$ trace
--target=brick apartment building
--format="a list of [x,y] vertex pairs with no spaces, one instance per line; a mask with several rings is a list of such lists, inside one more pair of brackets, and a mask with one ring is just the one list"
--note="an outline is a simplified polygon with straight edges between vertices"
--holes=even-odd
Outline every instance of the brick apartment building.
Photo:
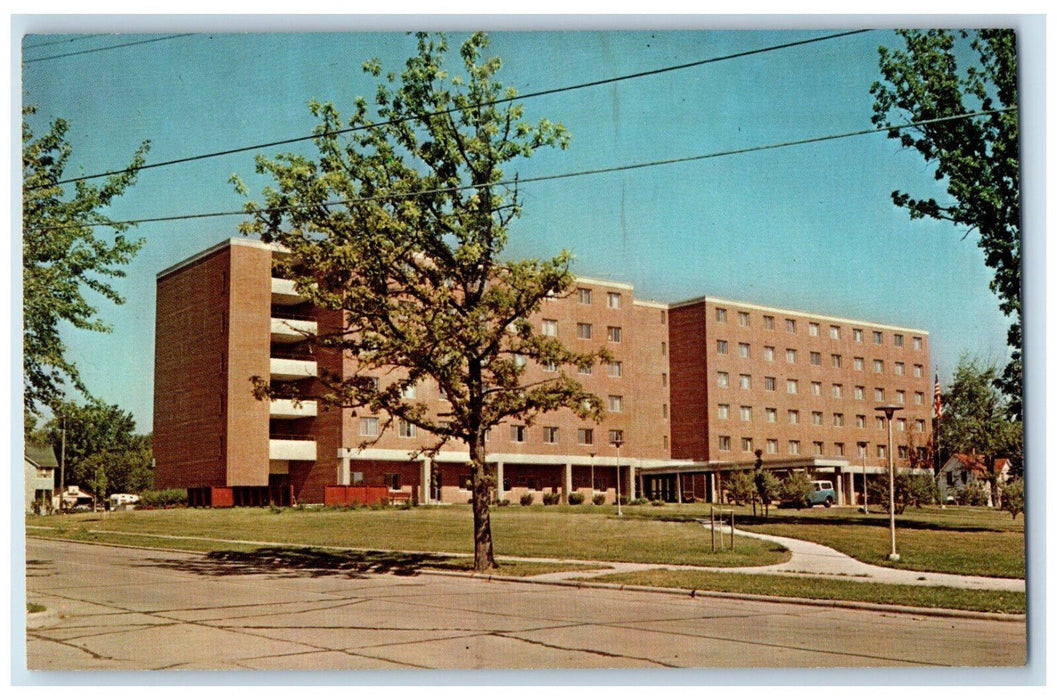
[[[543,415],[530,426],[513,422],[493,428],[487,440],[488,461],[496,464],[499,499],[575,491],[615,498],[618,476],[622,493],[667,499],[715,497],[727,472],[751,466],[758,447],[769,469],[806,469],[835,478],[841,502],[860,490],[852,474],[884,471],[887,433],[874,408],[879,403],[904,404],[893,425],[899,459],[928,440],[928,333],[704,297],[671,305],[635,299],[631,285],[579,278],[570,296],[546,301],[532,322],[576,351],[608,347],[614,361],[577,378],[603,400],[607,414],[600,424],[582,421],[566,409]],[[273,388],[293,386],[310,393],[322,370],[350,376],[356,365],[329,351],[305,348],[304,334],[339,327],[336,312],[314,309],[295,293],[292,282],[272,277],[272,246],[231,238],[158,274],[154,422],[155,482],[160,487],[291,487],[298,502],[321,502],[327,485],[363,483],[384,486],[423,502],[465,502],[470,498],[468,454],[463,444],[447,444],[433,458],[414,454],[435,441],[410,424],[397,423],[385,431],[386,416],[281,399],[261,402],[252,396],[250,376],[270,377]],[[446,405],[436,386],[422,382],[410,397],[441,413]],[[529,367],[525,380],[545,378],[547,367]],[[618,437],[625,443],[619,454],[612,442]]]

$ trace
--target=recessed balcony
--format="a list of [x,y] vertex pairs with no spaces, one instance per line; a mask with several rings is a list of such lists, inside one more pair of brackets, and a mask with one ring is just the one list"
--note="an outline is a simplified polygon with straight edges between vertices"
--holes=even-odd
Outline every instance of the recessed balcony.
[[296,403],[289,399],[272,399],[270,403],[270,417],[273,419],[284,419],[288,420],[293,419],[316,417],[318,411],[317,402],[313,400],[306,400]]
[[318,365],[314,359],[302,357],[293,358],[289,357],[277,357],[273,355],[270,359],[270,375],[272,380],[287,381],[294,381],[318,376]]
[[272,317],[271,322],[271,342],[288,344],[303,341],[309,336],[317,334],[319,325],[313,320]]
[[271,280],[271,293],[273,305],[290,306],[302,303],[306,300],[297,293],[293,280],[272,277]]
[[309,436],[285,436],[279,435],[270,437],[269,442],[269,460],[277,460],[316,461],[316,441]]

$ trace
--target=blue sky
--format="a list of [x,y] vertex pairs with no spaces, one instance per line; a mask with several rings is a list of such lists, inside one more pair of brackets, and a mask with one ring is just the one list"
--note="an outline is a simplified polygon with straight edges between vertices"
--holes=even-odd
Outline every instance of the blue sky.
[[[879,134],[631,171],[523,185],[525,214],[512,230],[509,252],[512,257],[549,256],[566,247],[576,255],[575,273],[632,283],[637,297],[671,302],[706,294],[783,307],[920,328],[930,331],[933,364],[945,380],[964,352],[1005,363],[1007,320],[1000,314],[974,234],[940,222],[913,221],[889,199],[893,189],[942,195],[921,158]],[[38,135],[55,116],[68,119],[74,152],[67,175],[91,174],[125,166],[140,141],[152,140],[148,163],[305,135],[315,126],[305,104],[311,99],[330,101],[347,114],[356,95],[373,96],[376,82],[359,69],[364,60],[378,56],[387,70],[399,71],[415,40],[395,32],[311,34],[200,34],[46,60],[37,59],[148,39],[158,35],[26,37],[21,98],[40,109],[33,123]],[[573,136],[568,150],[541,151],[516,168],[522,178],[740,149],[870,128],[872,82],[877,78],[877,46],[901,44],[892,31],[878,31],[524,101],[526,116],[562,122]],[[112,335],[68,332],[69,349],[93,394],[132,412],[142,432],[151,429],[155,276],[161,269],[233,235],[240,217],[143,224],[133,231],[147,242],[117,287],[128,301],[118,308],[100,301],[101,318],[114,326]],[[680,64],[835,33],[823,31],[493,32],[492,51],[504,59],[499,79],[525,93]],[[144,171],[136,184],[107,214],[120,220],[240,209],[242,201],[227,182],[237,172],[259,193],[251,152]],[[29,48],[68,37],[76,41]],[[453,48],[466,35],[452,34]],[[307,145],[284,148],[311,152]]]

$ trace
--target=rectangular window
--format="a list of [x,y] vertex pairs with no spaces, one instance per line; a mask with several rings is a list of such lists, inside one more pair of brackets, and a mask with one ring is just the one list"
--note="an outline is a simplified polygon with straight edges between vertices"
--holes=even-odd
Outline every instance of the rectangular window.
[[748,327],[750,324],[750,316],[748,312],[739,312],[738,315],[739,321],[739,325],[743,327]]
[[666,310],[662,309],[661,311],[660,309],[660,321],[661,325],[666,325]]
[[578,288],[578,299],[580,304],[587,305],[591,305],[591,289],[587,288]]
[[774,316],[765,315],[763,316],[764,326],[766,330],[774,330]]
[[716,340],[716,350],[717,354],[722,355],[726,355],[727,353],[728,344],[726,340]]
[[765,412],[766,422],[772,424],[777,422],[777,409],[768,407],[769,408],[765,408]]
[[542,335],[547,336],[557,336],[557,320],[551,319],[543,319],[541,331]]
[[885,445],[877,445],[877,457],[881,459],[885,459],[887,455],[887,451],[886,450]]
[[893,340],[894,346],[900,348],[904,346],[904,336],[901,334],[893,334]]
[[717,385],[721,388],[729,388],[729,373],[720,370],[717,374]]
[[921,350],[923,341],[921,337],[914,336],[913,339],[913,350]]
[[787,382],[787,394],[798,394],[798,380],[794,379],[788,379]]
[[577,339],[591,339],[592,335],[592,325],[589,323],[577,323]]
[[823,413],[819,411],[812,411],[812,425],[817,426],[821,426],[823,421]]
[[557,367],[556,363],[552,362],[548,362],[543,365],[543,371],[545,372],[552,373],[557,371]]
[[725,420],[725,419],[729,419],[729,404],[719,404],[717,410],[717,418]]
[[618,378],[622,377],[622,361],[614,361],[609,363],[608,368],[608,375],[611,377]]
[[721,451],[730,451],[730,436],[720,435],[718,438],[718,449]]
[[768,362],[774,362],[775,348],[771,346],[765,346],[763,353],[763,359]]
[[853,366],[854,370],[859,371],[864,371],[864,358],[860,357],[855,357],[853,362]]
[[896,430],[899,432],[906,432],[907,422],[905,418],[898,418],[896,421]]
[[398,436],[402,438],[414,438],[416,433],[416,426],[403,419],[398,419]]
[[747,422],[751,422],[752,418],[752,410],[751,406],[740,406],[740,414],[741,420]]
[[896,390],[896,403],[900,405],[905,405],[905,391],[901,390]]
[[836,456],[843,457],[845,454],[845,448],[844,443],[837,442],[839,443],[834,443],[834,451]]
[[809,336],[814,337],[818,337],[819,333],[819,324],[814,322],[809,322]]
[[833,413],[833,423],[834,427],[844,427],[844,415],[841,413]]
[[615,327],[611,326],[607,328],[607,338],[609,342],[617,343],[621,343],[622,332],[621,327]]
[[747,343],[739,343],[738,347],[739,357],[745,359],[750,358],[750,345]]
[[765,377],[765,382],[764,386],[765,390],[770,391],[776,391],[776,377]]
[[623,430],[615,429],[613,430],[608,430],[609,442],[610,445],[616,445],[624,442],[624,434]]
[[898,455],[900,459],[907,459],[909,456],[909,451],[907,445],[899,445],[898,448]]
[[823,443],[816,440],[813,444],[813,452],[815,456],[821,456],[823,453]]
[[796,333],[796,321],[793,319],[786,319],[785,326],[786,324],[786,331],[790,333]]
[[752,452],[753,448],[753,443],[752,438],[748,437],[743,437],[741,441],[741,445],[742,451],[747,452]]
[[662,388],[667,388],[668,384],[668,377],[667,373],[662,373],[661,376],[661,382]]
[[842,356],[839,354],[834,354],[831,356],[832,366],[833,368],[838,369],[842,368]]
[[914,378],[921,378],[923,375],[923,366],[919,364],[914,364]]
[[667,419],[669,415],[668,404],[666,403],[662,403],[662,418]]
[[521,443],[525,442],[526,436],[526,426],[522,425],[511,425],[511,441],[515,443]]
[[797,351],[794,349],[786,349],[786,359],[787,363],[794,364],[796,363],[797,355]]
[[873,340],[874,344],[879,345],[883,345],[883,333],[879,331],[873,331]]
[[853,329],[853,338],[856,343],[863,343],[863,329]]
[[857,446],[857,456],[861,458],[865,458],[867,450],[867,443],[863,442],[859,442]]
[[894,374],[897,376],[903,376],[905,367],[903,362],[895,362],[894,365]]
[[914,403],[919,406],[924,404],[924,392],[915,392],[914,397]]
[[660,344],[660,352],[661,356],[667,356],[667,343],[662,341]]
[[401,474],[397,473],[385,473],[383,477],[384,482],[390,490],[401,490]]
[[879,402],[883,402],[885,399],[885,390],[878,386],[875,390],[875,401]]
[[915,430],[920,433],[923,433],[925,430],[925,421],[920,419],[915,420]]
[[863,429],[865,428],[866,419],[866,415],[856,415],[856,428]]
[[877,430],[883,431],[885,428],[885,419],[882,417],[877,417],[875,421],[875,426]]
[[559,428],[554,426],[545,426],[543,429],[543,442],[549,444],[557,444],[559,441]]
[[800,440],[791,440],[788,442],[789,454],[794,455],[800,455]]
[[777,454],[778,446],[778,441],[775,439],[767,439],[766,445],[767,453],[770,454]]
[[589,428],[578,428],[577,435],[578,444],[583,445],[593,445],[593,429]]
[[865,386],[855,386],[854,391],[854,398],[857,400],[865,400]]
[[593,372],[593,367],[590,365],[585,365],[585,366],[578,368],[578,374],[583,375],[591,375]]
[[622,301],[621,294],[613,292],[607,292],[607,307],[611,309],[620,309]]
[[811,384],[811,392],[813,396],[821,396],[821,382],[813,381]]
[[360,436],[369,437],[376,437],[379,433],[379,419],[375,417],[364,417],[360,419]]
[[820,366],[821,362],[821,357],[819,352],[810,352],[810,364],[814,366]]
[[608,411],[616,413],[622,412],[622,396],[618,395],[608,395]]
[[839,340],[841,336],[841,330],[839,326],[830,326],[830,337],[835,340]]
[[403,398],[408,400],[416,398],[417,394],[417,389],[415,385],[409,385],[404,388],[401,393]]
[[879,373],[877,374],[883,373],[884,369],[884,361],[876,358],[873,362],[874,373]]
[[789,424],[794,425],[799,424],[799,410],[788,410],[788,416]]
[[716,321],[719,323],[725,323],[726,319],[726,308],[715,308],[716,316]]
[[740,374],[739,377],[739,385],[741,389],[746,390],[751,389],[751,376],[746,374]]
[[843,398],[843,386],[840,384],[834,384],[832,387],[832,393],[833,397],[838,399]]

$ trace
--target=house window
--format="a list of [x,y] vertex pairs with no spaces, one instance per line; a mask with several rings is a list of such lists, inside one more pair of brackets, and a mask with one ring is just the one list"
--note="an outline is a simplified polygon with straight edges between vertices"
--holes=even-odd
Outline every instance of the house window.
[[742,451],[747,452],[752,452],[753,448],[753,442],[751,437],[743,437],[741,443],[741,447]]
[[788,410],[788,423],[794,425],[799,424],[799,410]]
[[416,426],[403,419],[398,419],[398,436],[401,438],[414,438],[416,433]]
[[765,346],[763,354],[763,359],[768,362],[773,362],[774,360],[775,348],[771,346]]
[[719,323],[725,323],[726,319],[726,308],[715,308],[716,320]]
[[359,435],[366,437],[376,437],[379,433],[379,419],[375,417],[364,417],[360,419],[360,428]]
[[787,394],[798,394],[798,380],[794,379],[788,379],[787,382]]
[[541,333],[545,336],[557,336],[557,320],[549,319],[543,319]]
[[839,326],[830,326],[830,337],[835,340],[839,340],[841,336],[841,330]]
[[552,362],[548,362],[543,365],[543,371],[550,373],[557,372],[557,367],[556,363]]
[[660,309],[660,321],[661,325],[666,325],[666,310],[662,309],[661,311]]
[[907,459],[909,456],[909,451],[908,446],[904,445],[900,445],[897,449],[898,449],[898,457],[901,459]]
[[821,382],[813,381],[811,384],[811,391],[813,396],[821,396]]
[[875,401],[879,402],[883,402],[885,399],[885,390],[879,387],[875,389]]
[[591,375],[593,372],[593,367],[590,365],[586,365],[578,368],[578,373],[581,375]]
[[899,418],[896,422],[898,432],[906,432],[907,422],[905,418]]
[[886,446],[884,445],[877,445],[877,457],[881,459],[885,459],[887,455]]
[[832,387],[832,393],[833,397],[839,399],[843,397],[843,386],[840,384],[834,384]]
[[608,411],[616,413],[622,412],[622,396],[618,395],[608,395]]
[[729,388],[729,373],[722,371],[717,371],[717,385],[721,388]]
[[821,426],[823,422],[823,413],[819,411],[812,411],[812,424],[816,426]]
[[739,343],[738,348],[740,358],[746,359],[750,358],[750,345],[747,343]]
[[661,384],[664,389],[668,386],[668,377],[667,373],[662,373],[661,376]]
[[877,417],[875,421],[875,426],[877,430],[882,431],[885,429],[885,419],[882,417]]
[[607,307],[611,309],[620,309],[622,300],[621,298],[621,294],[613,292],[607,292]]
[[766,444],[766,449],[768,454],[777,454],[778,446],[778,441],[775,439],[767,439]]
[[861,458],[865,458],[867,451],[867,444],[864,442],[859,442],[857,448],[857,456]]
[[770,391],[776,391],[776,377],[765,377],[765,382],[764,386],[765,390]]
[[401,490],[401,474],[397,473],[385,473],[383,478],[385,483],[390,490]]
[[718,449],[722,451],[730,451],[730,436],[720,435],[718,438]]
[[751,406],[740,406],[740,412],[741,420],[747,422],[751,422],[752,418],[752,410]]
[[751,376],[746,374],[740,374],[739,377],[739,385],[741,389],[746,390],[751,389]]
[[662,435],[662,446],[664,450],[668,450],[669,448],[669,439],[668,435],[664,435],[663,437]]
[[896,390],[896,403],[900,405],[905,404],[905,391],[901,390]]
[[725,420],[725,419],[729,419],[729,404],[718,404],[717,411],[717,418]]
[[765,315],[763,316],[764,326],[766,330],[774,330],[774,316]]
[[800,440],[790,440],[788,443],[789,454],[794,455],[800,455]]
[[884,361],[876,358],[873,362],[874,373],[879,373],[877,374],[883,373],[884,369]]
[[748,327],[750,324],[750,316],[748,312],[739,312],[738,315],[739,321],[739,325],[743,327]]
[[819,441],[815,441],[813,444],[813,454],[816,456],[821,456],[823,453],[823,443]]
[[842,356],[839,354],[833,354],[831,357],[832,363],[832,367],[836,369],[842,368]]
[[777,423],[777,409],[768,407],[765,411],[766,422],[771,423]]
[[622,377],[622,362],[618,361],[614,361],[609,363],[608,368],[608,375],[611,377],[618,378]]
[[580,304],[587,305],[591,305],[591,289],[587,288],[578,288],[578,299]]
[[577,323],[577,339],[591,339],[592,335],[592,325],[589,323]]
[[866,416],[864,415],[856,415],[856,427],[860,429],[865,429]]
[[416,386],[412,384],[404,388],[401,393],[404,399],[415,399],[417,395],[417,390]]
[[873,340],[874,344],[879,345],[883,345],[883,333],[879,331],[873,331]]
[[716,340],[716,350],[717,354],[722,355],[727,355],[727,350],[728,344],[726,340]]
[[905,367],[903,362],[894,362],[894,374],[897,376],[903,376]]
[[915,336],[913,339],[913,350],[922,350],[922,338]]
[[620,343],[622,334],[621,327],[615,327],[611,326],[607,328],[607,338],[609,342]]
[[549,444],[557,444],[559,441],[559,431],[558,427],[552,426],[545,426],[543,429],[543,442]]
[[814,337],[818,337],[819,333],[819,324],[814,322],[809,322],[809,336]]
[[821,363],[820,354],[819,352],[810,352],[810,364],[814,366],[820,366]]
[[925,430],[925,421],[918,418],[915,422],[915,430],[920,433],[923,433]]
[[661,356],[667,356],[667,343],[662,341],[660,344],[660,352]]
[[853,361],[853,367],[855,371],[863,371],[864,367],[864,358],[860,357],[855,357]]
[[790,333],[796,333],[796,321],[793,319],[786,319],[785,326],[786,324],[786,331]]
[[608,434],[609,436],[609,444],[614,445],[624,442],[624,434],[623,430],[615,429],[613,430],[609,430]]
[[923,375],[923,366],[919,364],[915,364],[913,372],[915,378],[921,378]]
[[577,432],[577,440],[579,445],[593,445],[593,429],[589,428],[579,428]]
[[836,442],[838,443],[834,443],[834,451],[836,456],[843,457],[845,454],[845,448],[844,443]]
[[513,356],[515,366],[519,369],[521,369],[525,367],[527,363],[527,360],[525,356],[519,353],[518,353]]
[[924,392],[915,392],[914,397],[914,401],[915,405],[924,405]]
[[515,443],[521,443],[525,442],[526,436],[526,426],[522,425],[511,425],[511,441]]
[[894,334],[893,339],[894,346],[901,348],[904,346],[904,336],[901,334]]
[[865,400],[865,387],[856,385],[854,389],[854,398],[857,400]]
[[844,427],[844,415],[841,413],[833,413],[833,423],[834,427]]
[[668,404],[666,403],[662,403],[662,417],[666,420],[669,416]]
[[863,343],[863,329],[853,329],[853,338],[855,342],[859,343]]
[[787,363],[795,364],[797,359],[797,351],[794,349],[786,349],[786,359]]

